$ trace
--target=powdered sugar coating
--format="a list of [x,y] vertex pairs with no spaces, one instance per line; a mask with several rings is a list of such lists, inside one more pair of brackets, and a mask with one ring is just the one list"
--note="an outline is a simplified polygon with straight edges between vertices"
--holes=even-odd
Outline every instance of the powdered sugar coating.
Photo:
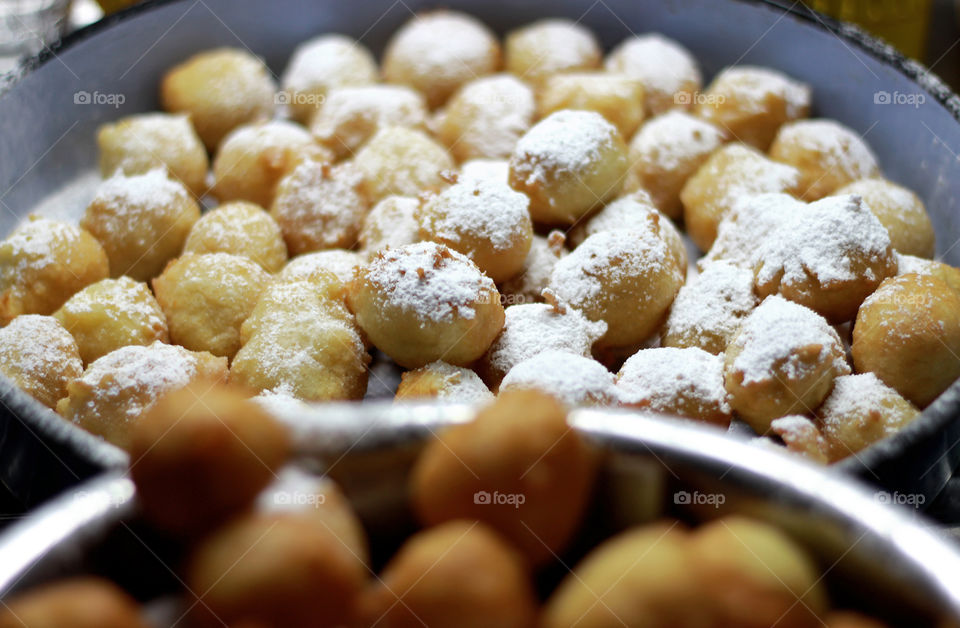
[[426,202],[420,215],[420,229],[421,237],[437,238],[458,249],[469,240],[479,240],[490,243],[494,252],[502,252],[515,247],[518,235],[532,230],[528,209],[529,200],[526,196],[513,190],[505,184],[486,180],[472,180],[452,185]]
[[397,395],[397,399],[418,399],[417,391],[409,390],[404,394],[404,385],[413,377],[419,379],[429,379],[428,385],[429,391],[435,394],[435,398],[446,401],[462,403],[481,403],[493,400],[494,396],[477,374],[471,369],[457,366],[438,360],[416,370],[405,373]]
[[479,180],[488,180],[508,184],[509,172],[509,161],[505,160],[489,159],[472,159],[462,163],[459,178],[460,181]]
[[[132,212],[156,211],[174,207],[177,202],[189,197],[189,194],[182,185],[170,179],[163,168],[155,168],[144,174],[126,176],[121,173],[115,174],[98,186],[93,200],[112,208],[121,215],[128,215]],[[110,227],[116,230],[122,230],[121,224],[111,223]]]
[[804,204],[791,196],[779,193],[745,195],[739,198],[718,226],[717,237],[708,253],[698,262],[701,267],[718,260],[722,260],[734,265],[752,270],[754,262],[754,254],[758,243],[764,242],[775,229],[779,225],[798,212],[804,211]]
[[532,303],[542,300],[542,291],[548,287],[551,275],[556,264],[566,253],[564,246],[566,240],[562,231],[554,230],[549,233],[547,237],[534,235],[522,270],[515,276],[502,284],[502,291],[507,303],[514,304]]
[[597,361],[571,352],[559,350],[551,350],[542,352],[514,366],[504,377],[499,388],[500,392],[519,389],[535,389],[554,396],[569,406],[586,405],[602,405],[614,403],[617,397],[613,374]]
[[507,69],[523,80],[535,83],[555,73],[596,67],[600,62],[601,50],[593,33],[582,25],[570,20],[549,18],[537,21],[508,34],[505,43]]
[[656,33],[650,33],[627,39],[611,52],[605,63],[606,71],[621,73],[641,81],[647,94],[646,100],[648,109],[656,114],[678,105],[690,104],[691,98],[682,99],[675,96],[685,91],[689,94],[697,90],[703,81],[696,59],[679,43]]
[[325,91],[332,87],[347,85],[360,85],[377,82],[377,69],[376,64],[370,52],[352,38],[337,34],[326,34],[302,43],[296,48],[282,76],[281,83],[283,89],[298,92],[306,92],[316,90]]
[[66,384],[83,373],[83,365],[73,338],[55,319],[49,316],[27,314],[18,316],[0,330],[0,373],[11,379],[16,385],[48,407],[54,408],[58,400],[66,395]]
[[[899,393],[885,384],[872,372],[843,376],[835,379],[833,389],[816,413],[826,428],[829,429],[833,423],[846,421],[853,417],[866,417],[872,414],[882,419],[890,413],[889,403],[903,404],[907,403]],[[884,434],[888,436],[898,431],[901,426],[897,424],[890,425],[880,420]]]
[[878,172],[877,158],[862,138],[847,127],[833,120],[823,119],[802,120],[786,124],[781,128],[776,141],[793,144],[802,148],[822,155],[823,165],[832,170],[836,169],[850,181],[868,177]]
[[312,120],[310,130],[316,139],[339,156],[347,157],[360,148],[378,129],[389,126],[399,126],[415,128],[425,127],[427,118],[426,105],[421,95],[407,87],[392,85],[366,85],[354,87],[344,87],[333,89],[327,94],[322,107]]
[[737,65],[723,70],[714,80],[713,85],[724,84],[733,86],[738,95],[738,106],[747,108],[753,111],[762,112],[771,95],[781,99],[785,102],[787,119],[792,119],[803,116],[811,105],[811,91],[809,86],[791,79],[784,74],[771,69],[757,66]]
[[286,280],[295,280],[308,279],[319,270],[328,271],[343,283],[349,282],[354,276],[356,269],[364,265],[365,257],[359,252],[343,249],[329,249],[305,254],[290,260],[277,277]]
[[388,247],[396,248],[419,241],[419,225],[415,216],[421,200],[413,197],[388,196],[375,205],[366,215],[359,237],[359,241],[366,254],[373,254]]
[[438,137],[449,147],[452,154],[460,161],[478,158],[509,158],[519,138],[530,128],[535,116],[535,102],[533,90],[514,76],[507,74],[499,74],[474,80],[462,87],[450,100],[440,118],[437,130]]
[[723,143],[723,134],[718,128],[711,124],[682,111],[674,110],[653,118],[643,125],[631,141],[629,147],[631,164],[641,160],[655,164],[659,170],[672,171],[714,151]]

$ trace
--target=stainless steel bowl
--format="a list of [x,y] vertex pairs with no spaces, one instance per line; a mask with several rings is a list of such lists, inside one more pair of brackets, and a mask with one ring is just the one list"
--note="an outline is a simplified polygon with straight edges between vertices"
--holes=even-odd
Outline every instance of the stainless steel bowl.
[[[41,205],[46,212],[73,214],[87,201],[97,125],[120,116],[157,108],[157,81],[166,69],[199,50],[223,45],[244,46],[262,56],[278,74],[296,44],[321,32],[347,32],[378,52],[389,35],[415,11],[439,4],[432,0],[383,1],[251,0],[163,0],[143,4],[79,32],[37,60],[34,68],[0,99],[0,208],[0,234],[6,233],[32,209]],[[919,192],[929,208],[938,236],[938,250],[946,261],[960,266],[960,211],[960,166],[955,154],[960,146],[960,100],[923,68],[855,29],[800,10],[798,4],[765,0],[555,0],[447,0],[441,5],[475,14],[500,32],[545,16],[576,18],[595,31],[608,48],[635,32],[659,31],[682,42],[698,57],[708,78],[723,66],[748,62],[777,68],[814,85],[815,114],[837,119],[867,136],[889,177]],[[29,506],[101,470],[125,465],[125,457],[116,449],[67,425],[4,381],[0,381],[0,459],[5,460],[0,477]],[[838,465],[842,470],[893,490],[922,493],[928,505],[943,488],[960,459],[960,383],[925,411],[924,416],[899,434]]]
[[[593,507],[570,559],[574,563],[584,544],[603,534],[662,516],[677,516],[695,523],[731,513],[747,514],[777,525],[810,550],[822,567],[832,599],[843,606],[870,609],[897,625],[960,625],[960,554],[953,542],[943,538],[914,513],[884,504],[884,495],[853,483],[842,474],[813,466],[798,458],[731,438],[709,428],[642,414],[580,410],[570,415],[574,426],[603,449],[603,466]],[[133,484],[119,473],[113,472],[70,491],[7,531],[0,541],[0,599],[56,577],[90,571],[113,577],[147,601],[178,589],[174,571],[178,557],[138,522]],[[388,553],[410,526],[404,488],[410,466],[424,441],[441,426],[471,418],[472,409],[458,406],[398,406],[375,404],[367,407],[339,406],[288,416],[297,423],[298,464],[337,479],[360,513],[376,546]]]

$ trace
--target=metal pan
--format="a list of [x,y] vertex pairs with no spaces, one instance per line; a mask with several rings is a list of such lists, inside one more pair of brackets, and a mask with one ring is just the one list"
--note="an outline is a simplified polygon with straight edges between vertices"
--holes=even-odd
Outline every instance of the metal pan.
[[[574,426],[603,449],[603,468],[590,518],[585,522],[582,541],[663,516],[679,517],[693,523],[733,513],[747,514],[776,524],[810,550],[827,574],[825,581],[835,604],[876,612],[895,625],[960,625],[960,555],[956,546],[924,526],[924,520],[909,511],[885,506],[877,494],[850,482],[844,475],[725,436],[715,430],[649,415],[581,410],[570,415]],[[138,521],[134,485],[119,472],[112,472],[72,490],[9,529],[0,540],[0,598],[60,576],[91,572],[114,578],[146,602],[179,590],[173,571],[178,556]],[[342,406],[297,415],[299,464],[338,479],[382,554],[373,558],[377,564],[396,547],[396,536],[411,529],[403,489],[411,463],[425,440],[440,426],[471,418],[469,407],[371,405],[364,407]],[[583,548],[564,558],[576,560]]]
[[[34,62],[34,66],[0,101],[0,234],[6,233],[32,209],[41,204],[47,212],[70,214],[83,206],[87,198],[97,125],[117,117],[156,108],[158,79],[167,68],[199,50],[223,45],[247,47],[263,57],[279,73],[296,43],[322,32],[341,32],[355,36],[378,53],[387,37],[415,11],[440,5],[473,13],[500,32],[548,15],[575,18],[594,30],[608,48],[634,32],[659,31],[682,42],[698,57],[708,78],[726,64],[751,63],[777,68],[814,85],[816,114],[836,119],[866,135],[889,177],[919,192],[929,209],[938,235],[939,252],[947,262],[960,266],[960,213],[955,210],[960,194],[960,168],[955,153],[960,144],[960,101],[934,76],[862,32],[790,6],[767,0],[552,0],[464,0],[387,2],[383,0],[354,0],[348,4],[328,0],[161,0],[139,6],[72,35]],[[119,451],[57,422],[57,418],[6,385],[0,385],[0,460],[4,460],[1,479],[29,506],[101,468],[123,465],[124,457]],[[847,472],[895,490],[922,493],[929,505],[960,461],[960,385],[956,385],[902,433],[837,466]],[[884,103],[883,94],[910,94],[912,105]],[[124,96],[122,100],[89,98],[90,104],[76,104],[80,93]]]

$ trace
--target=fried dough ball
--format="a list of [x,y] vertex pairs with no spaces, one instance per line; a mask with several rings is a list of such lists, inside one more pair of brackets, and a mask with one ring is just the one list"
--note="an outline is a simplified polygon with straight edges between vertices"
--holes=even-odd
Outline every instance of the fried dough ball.
[[160,87],[160,97],[163,109],[169,112],[188,114],[197,133],[209,151],[215,151],[223,138],[235,127],[272,117],[275,106],[275,85],[263,61],[244,50],[233,48],[219,48],[199,53],[171,69],[164,75]]
[[485,273],[496,282],[502,282],[518,274],[522,269],[531,245],[533,228],[528,208],[530,199],[504,184],[487,181],[469,181],[452,185],[438,195],[428,198],[416,211],[419,238],[443,244],[467,256]]
[[141,618],[141,610],[135,600],[111,582],[92,577],[74,577],[38,587],[27,592],[13,597],[4,603],[0,615],[0,628],[149,628],[147,623]]
[[157,300],[166,315],[171,337],[174,342],[194,351],[207,351],[215,355],[232,358],[240,348],[240,327],[253,310],[261,294],[270,280],[270,275],[249,258],[224,253],[187,254],[170,263],[161,275],[154,279],[152,283]]
[[675,523],[657,523],[627,530],[605,541],[589,553],[560,584],[545,605],[541,621],[542,628],[612,628],[625,626],[651,628],[691,628],[708,625],[709,614],[693,571],[693,558],[688,550],[689,536],[683,527]]
[[723,142],[723,133],[711,124],[680,111],[671,111],[647,121],[633,137],[629,145],[628,159],[630,166],[627,185],[628,189],[635,185],[649,194],[654,204],[659,210],[672,219],[680,218],[683,210],[679,196],[685,183]]
[[798,82],[775,70],[752,66],[740,65],[724,69],[718,74],[697,103],[695,110],[696,115],[712,123],[724,131],[729,139],[744,143],[762,151],[767,150],[782,124],[808,116],[811,105],[811,90],[809,85]]
[[533,220],[547,224],[571,225],[595,208],[618,194],[627,171],[626,148],[616,128],[596,112],[563,110],[551,114],[531,128],[518,142],[510,160],[509,180],[511,187],[528,195],[531,200],[530,210]]
[[730,211],[736,201],[745,196],[766,193],[782,193],[793,194],[797,191],[801,175],[794,167],[773,162],[757,151],[743,144],[729,144],[715,151],[685,183],[680,194],[684,212],[684,220],[688,234],[701,251],[708,251],[716,238],[719,223]]
[[707,264],[699,275],[693,278],[679,289],[661,334],[661,344],[666,347],[697,347],[715,355],[723,353],[745,317],[760,303],[753,291],[754,276],[750,270],[737,267],[723,260],[719,260]]
[[567,423],[565,407],[548,396],[532,391],[517,391],[503,394],[493,403],[479,411],[472,422],[447,428],[424,448],[411,473],[411,498],[416,513],[426,526],[462,518],[486,523],[508,540],[533,564],[541,564],[564,549],[577,529],[589,500],[596,472],[596,456],[587,443]]
[[267,209],[271,206],[278,182],[305,160],[332,161],[332,154],[325,148],[316,143],[311,135],[303,127],[284,120],[272,120],[256,124],[238,127],[225,138],[216,154],[213,164],[213,173],[215,182],[211,192],[222,202],[245,199]]
[[833,389],[817,411],[825,444],[825,451],[831,463],[863,450],[871,444],[897,432],[919,416],[919,410],[892,389],[884,384],[872,373],[836,377]]
[[861,196],[866,204],[887,230],[894,248],[901,254],[927,258],[933,258],[935,251],[935,232],[924,204],[918,196],[908,189],[885,179],[874,178],[852,182],[835,191],[837,195],[852,194]]
[[434,398],[452,402],[471,403],[492,401],[494,396],[476,373],[471,369],[454,366],[442,361],[435,361],[418,369],[404,372],[395,396],[395,400],[421,400]]
[[533,628],[536,624],[538,605],[523,558],[491,529],[482,523],[466,521],[452,521],[416,534],[406,541],[365,596],[364,605],[365,625],[376,625],[385,628],[411,628],[423,626],[434,628]]
[[197,196],[202,196],[207,189],[206,180],[209,164],[206,149],[194,130],[188,115],[174,115],[159,113],[151,113],[131,116],[100,126],[97,135],[97,141],[100,152],[100,172],[106,178],[119,171],[126,175],[143,174],[155,168],[166,168],[171,177],[181,182]]
[[146,284],[124,276],[117,279],[105,279],[89,286],[72,296],[54,315],[75,340],[83,361],[86,365],[119,348],[130,345],[149,345],[156,341],[169,342],[168,324],[163,311]]
[[638,79],[621,74],[614,74],[597,71],[556,74],[547,78],[538,93],[537,108],[539,117],[545,117],[553,112],[564,109],[590,110],[601,114],[617,128],[623,138],[631,137],[644,119],[644,86]]
[[808,201],[814,201],[836,192],[838,188],[851,182],[866,178],[879,176],[880,172],[876,157],[866,142],[852,130],[832,120],[817,119],[813,120],[802,120],[785,124],[779,130],[770,148],[769,154],[772,159],[795,167],[802,173],[799,188],[801,198]]
[[703,421],[723,426],[729,425],[732,413],[724,386],[723,359],[698,348],[677,348],[664,347],[640,350],[628,359],[617,374],[616,385],[620,402],[631,407]]
[[122,448],[126,448],[130,441],[132,428],[151,407],[165,394],[185,387],[194,381],[225,381],[227,376],[227,360],[208,353],[193,352],[181,347],[155,342],[148,346],[132,345],[118,349],[96,360],[87,366],[82,376],[67,384],[67,396],[57,403],[57,412],[70,421]]
[[509,161],[506,159],[472,159],[461,164],[460,172],[458,176],[460,181],[473,180],[490,180],[505,183],[509,183]]
[[828,394],[836,377],[850,373],[843,345],[835,330],[820,316],[808,308],[776,296],[769,296],[745,318],[739,330],[727,346],[724,357],[725,386],[730,396],[730,405],[757,433],[762,434],[768,430],[771,420],[794,413],[812,412]]
[[305,513],[249,514],[234,520],[212,534],[196,547],[189,561],[185,579],[188,590],[204,592],[203,603],[193,606],[189,614],[190,625],[200,628],[220,627],[226,623],[232,626],[309,626],[319,628],[333,628],[355,624],[360,596],[366,580],[366,568],[330,528],[319,523],[312,514]]
[[549,18],[534,22],[507,34],[504,45],[506,70],[521,79],[535,85],[541,83],[547,78],[557,73],[598,68],[602,57],[601,48],[593,32],[578,23],[565,19]]
[[75,293],[109,275],[108,259],[103,247],[88,231],[67,223],[32,215],[16,229],[0,244],[0,325],[6,325],[20,314],[51,314],[60,307]]
[[367,262],[364,255],[356,251],[341,249],[328,249],[326,250],[309,253],[291,259],[279,274],[278,277],[285,280],[308,279],[315,275],[318,269],[332,273],[340,283],[344,285],[351,281],[357,268],[361,267]]
[[410,88],[393,85],[366,85],[355,87],[341,87],[330,91],[321,108],[312,119],[309,129],[319,143],[326,147],[338,158],[347,158],[361,148],[379,129],[394,126],[421,129],[426,127],[428,113],[422,95]]
[[449,149],[454,158],[460,162],[478,158],[497,159],[509,158],[518,140],[532,126],[536,112],[536,105],[533,90],[517,78],[507,73],[477,79],[467,83],[453,95],[440,115],[437,128],[437,136]]
[[790,538],[772,525],[738,516],[728,516],[701,526],[691,534],[689,550],[692,554],[694,571],[710,605],[715,607],[717,625],[747,628],[765,628],[775,625],[787,628],[815,628],[822,625],[820,618],[826,614],[828,602],[819,571],[809,555]]
[[245,344],[260,331],[297,324],[301,317],[322,319],[330,316],[357,330],[353,316],[346,307],[345,298],[345,285],[331,271],[318,266],[308,273],[296,276],[282,274],[264,289],[252,312],[242,324],[240,334],[241,343]]
[[47,407],[55,409],[58,401],[67,395],[67,384],[82,374],[83,366],[74,338],[53,317],[27,314],[16,317],[6,326],[0,329],[0,372],[11,380],[15,385]]
[[493,73],[499,68],[501,60],[500,45],[495,35],[482,22],[471,16],[456,11],[439,10],[417,14],[396,32],[387,43],[383,58],[383,76],[387,82],[408,85],[422,93],[431,109],[439,107],[462,85],[478,77]]
[[256,204],[243,201],[234,201],[221,205],[206,213],[193,225],[184,244],[183,253],[227,253],[246,257],[257,263],[268,272],[278,272],[287,261],[287,251],[280,228],[272,216]]
[[281,78],[281,86],[285,103],[294,119],[304,124],[310,123],[317,111],[327,103],[330,92],[342,87],[363,86],[376,83],[378,79],[378,69],[373,54],[357,41],[341,34],[325,34],[299,44],[295,49]]
[[159,274],[169,260],[179,255],[190,230],[200,217],[200,208],[188,190],[181,184],[169,179],[163,170],[157,169],[141,175],[124,176],[118,174],[100,184],[79,225],[90,232],[102,245],[109,260],[109,276],[116,278],[126,275],[139,281],[147,281]]
[[960,298],[945,282],[933,276],[907,274],[885,280],[876,291],[863,302],[857,315],[853,333],[852,356],[857,373],[872,372],[882,381],[918,407],[925,408],[960,376]]
[[558,304],[529,303],[506,307],[504,327],[480,362],[478,369],[491,388],[497,388],[503,378],[514,366],[543,352],[550,350],[564,351],[589,358],[593,344],[605,333],[606,324],[601,321],[594,322],[589,320],[577,310]]
[[[788,415],[788,416],[775,419],[771,422],[770,431],[780,437],[787,449],[819,464],[824,464],[828,463],[826,440],[817,425],[808,417],[800,415]],[[841,380],[849,376],[841,376],[834,381]]]
[[502,302],[508,305],[529,304],[542,301],[543,290],[548,287],[551,274],[556,264],[566,253],[564,246],[566,239],[563,232],[559,230],[553,230],[545,237],[534,234],[529,251],[520,272],[516,275],[501,285]]
[[960,294],[960,269],[938,261],[906,255],[897,254],[898,274],[916,273],[922,275],[935,277],[946,283],[951,289]]
[[702,78],[696,59],[680,43],[655,33],[628,38],[607,55],[604,68],[609,72],[619,73],[640,81],[644,89],[646,110],[654,116],[677,107],[688,108],[693,102],[693,97],[701,88]]
[[437,243],[424,242],[379,252],[365,269],[360,271],[348,287],[347,301],[359,324],[376,347],[406,368],[417,368],[439,359],[458,366],[469,365],[483,355],[502,328],[504,316],[499,294],[494,283],[466,256]]
[[356,155],[353,163],[364,173],[364,190],[370,202],[377,202],[390,195],[417,196],[421,191],[442,188],[445,183],[440,173],[455,168],[453,160],[444,148],[422,131],[400,127],[386,127],[378,131],[361,149]]
[[131,467],[131,473],[145,517],[159,529],[179,536],[192,537],[206,533],[247,507],[273,479],[275,470],[285,462],[292,448],[286,429],[241,391],[201,381],[163,396],[131,429],[129,451],[136,464]]
[[873,292],[883,279],[896,273],[896,258],[886,230],[857,195],[826,197],[789,216],[764,240],[755,244],[755,290],[761,298],[773,294],[778,294],[813,309],[835,324],[853,319],[863,299]]
[[598,344],[604,347],[624,347],[640,343],[653,333],[665,319],[673,299],[684,282],[686,268],[679,265],[675,252],[666,237],[658,215],[651,214],[646,217],[647,227],[641,230],[639,222],[634,229],[619,231],[601,231],[590,236],[569,255],[558,261],[553,271],[548,289],[562,301],[579,310],[590,320],[605,321],[608,330]]
[[717,234],[712,246],[698,262],[698,266],[702,269],[707,265],[719,261],[724,261],[753,273],[755,262],[754,255],[758,244],[769,238],[774,231],[796,213],[805,211],[807,205],[786,194],[778,193],[762,193],[739,196],[717,227]]
[[333,166],[308,159],[299,165],[277,185],[271,214],[280,226],[289,252],[294,255],[327,248],[350,248],[355,244],[368,206],[366,198],[362,191],[363,177],[360,171],[350,163]]
[[502,379],[499,388],[501,394],[510,391],[534,391],[551,396],[569,406],[613,405],[617,399],[614,375],[608,371],[604,365],[594,359],[563,349],[553,349],[540,352],[514,365]]
[[388,196],[375,205],[366,215],[359,236],[359,242],[365,254],[372,255],[388,247],[395,248],[419,242],[419,227],[416,216],[420,203],[419,199],[413,197],[397,196]]

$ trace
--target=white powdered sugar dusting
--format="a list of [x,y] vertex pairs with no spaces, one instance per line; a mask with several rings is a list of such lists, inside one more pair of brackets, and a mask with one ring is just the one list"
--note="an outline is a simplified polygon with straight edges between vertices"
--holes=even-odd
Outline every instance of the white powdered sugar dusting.
[[673,170],[698,158],[709,154],[721,146],[723,142],[723,133],[714,125],[679,110],[673,110],[652,119],[643,125],[630,143],[630,161],[634,163],[640,161],[652,162],[659,168],[665,170]]
[[472,68],[486,60],[496,43],[490,32],[474,18],[453,12],[438,11],[432,13],[422,14],[412,19],[396,33],[388,48],[396,54],[402,55],[405,60],[417,63],[419,73],[445,77],[462,73],[465,68]]
[[459,180],[463,182],[481,180],[488,180],[506,184],[509,178],[509,163],[507,160],[485,159],[472,159],[462,163],[459,175]]
[[568,351],[552,350],[543,352],[516,365],[506,374],[500,386],[500,391],[523,389],[535,389],[552,395],[570,406],[614,403],[616,399],[616,392],[613,374],[597,361]]
[[815,120],[802,120],[784,125],[779,131],[777,141],[789,145],[795,145],[816,153],[823,162],[825,169],[842,172],[849,181],[873,175],[878,171],[877,159],[867,144],[852,130],[832,120],[817,119]]
[[419,238],[418,234],[419,228],[416,213],[421,201],[415,197],[393,196],[388,196],[376,204],[366,215],[359,239],[363,246],[370,254],[388,247],[395,248],[417,242]]
[[291,280],[308,279],[319,270],[328,271],[337,277],[341,282],[346,283],[352,280],[356,268],[364,264],[365,260],[362,255],[354,251],[343,249],[329,249],[302,255],[290,260],[281,272],[282,278]]
[[639,350],[625,362],[617,376],[616,383],[621,404],[642,404],[654,411],[668,412],[677,407],[678,400],[683,400],[705,412],[712,409],[729,414],[731,410],[728,401],[728,395],[724,387],[723,358],[697,348],[682,348],[663,347]]
[[7,259],[18,260],[17,266],[4,265],[0,273],[3,283],[8,285],[17,282],[17,278],[28,268],[40,268],[57,263],[56,250],[64,247],[64,243],[73,243],[80,237],[81,231],[77,226],[65,222],[32,215],[9,236],[2,242],[2,248],[10,250]]
[[532,89],[512,75],[502,74],[477,79],[469,83],[453,98],[458,115],[469,114],[469,123],[460,127],[462,132],[458,141],[467,144],[486,156],[510,156],[518,140],[530,127],[534,119],[536,107]]
[[850,373],[849,365],[845,362],[843,346],[837,333],[822,316],[803,306],[774,295],[767,298],[744,319],[735,341],[742,349],[732,364],[733,370],[743,373],[743,384],[763,382],[773,377],[775,369],[791,379],[802,379],[812,367],[797,356],[798,347],[820,346],[819,362],[833,361],[833,370],[838,374]]
[[544,52],[543,58],[538,59],[538,67],[547,74],[579,67],[583,64],[586,59],[594,58],[599,52],[597,44],[591,32],[580,25],[563,19],[544,19],[536,22],[529,27],[528,33],[535,33],[538,49]]
[[378,287],[389,305],[404,310],[411,310],[421,317],[435,321],[450,321],[457,317],[471,319],[475,317],[475,305],[483,300],[497,297],[496,285],[469,258],[445,246],[430,242],[423,242],[382,251],[375,256],[366,269],[365,274],[367,280]]
[[547,182],[550,178],[549,171],[572,173],[582,172],[601,157],[601,149],[614,145],[618,134],[616,128],[595,111],[562,110],[551,114],[532,127],[517,143],[510,161],[510,167],[531,186],[539,182]]
[[170,179],[163,168],[155,168],[144,174],[126,176],[118,172],[103,182],[96,190],[94,201],[119,213],[150,211],[156,208],[169,208],[191,199],[190,193],[182,185]]
[[736,90],[740,97],[738,104],[743,107],[751,105],[758,111],[765,107],[771,95],[783,99],[786,105],[787,118],[797,118],[810,108],[812,95],[808,85],[795,81],[780,72],[763,67],[740,65],[724,69],[716,79],[714,83],[729,82],[736,85]]
[[426,106],[422,97],[415,91],[407,87],[392,85],[364,85],[360,86],[334,88],[327,94],[322,107],[311,124],[310,130],[319,140],[327,142],[339,140],[349,152],[358,148],[377,128],[389,126],[424,127],[427,119]]
[[[852,417],[867,417],[871,415],[882,417],[890,413],[888,403],[904,403],[903,398],[893,389],[884,384],[874,373],[866,373],[837,377],[834,381],[834,387],[816,413],[828,430],[833,422],[847,421]],[[887,425],[881,420],[886,435],[896,432],[901,425]]]
[[668,94],[675,93],[687,85],[699,85],[702,80],[696,60],[689,52],[678,43],[657,33],[651,33],[637,36],[626,41],[611,53],[605,64],[607,71],[621,73],[641,81],[646,89]]
[[53,317],[31,314],[26,314],[15,317],[6,327],[0,328],[0,370],[17,380],[22,376],[40,382],[49,378],[50,374],[80,374],[83,369],[73,337]]
[[517,275],[504,283],[502,287],[503,294],[514,296],[516,303],[540,300],[543,291],[548,285],[554,268],[559,260],[566,254],[564,246],[566,239],[562,231],[554,230],[545,237],[534,235],[531,244],[530,250],[524,263],[523,270]]
[[528,210],[529,200],[524,194],[515,191],[506,184],[485,180],[475,180],[455,184],[427,201],[422,214],[423,227],[436,237],[449,242],[461,242],[465,236],[469,239],[480,239],[490,242],[495,250],[505,251],[515,246],[515,235],[529,229],[530,218]]
[[359,191],[363,178],[361,172],[351,164],[345,163],[331,167],[327,164],[308,160],[302,163],[278,185],[273,211],[283,225],[295,224],[298,237],[305,238],[319,248],[325,248],[356,238],[367,210],[366,200]]
[[[344,35],[332,34],[318,37],[301,44],[295,51],[280,82],[285,90],[304,91],[320,87],[326,88],[332,84],[343,84],[342,78],[345,68],[355,68],[357,58],[370,57],[369,52],[353,39]],[[376,77],[376,69],[372,58],[370,58],[369,76],[356,76],[353,83],[361,83],[372,82]]]
[[442,361],[436,361],[425,366],[421,369],[443,379],[444,385],[437,389],[437,397],[444,400],[467,403],[484,402],[493,400],[494,396],[477,374],[471,369],[452,365]]
[[788,195],[776,193],[741,196],[734,204],[727,216],[723,218],[718,227],[717,237],[711,249],[699,263],[701,267],[716,260],[723,260],[741,267],[753,269],[753,257],[758,244],[764,242],[775,229],[794,215],[806,209],[803,203]]

